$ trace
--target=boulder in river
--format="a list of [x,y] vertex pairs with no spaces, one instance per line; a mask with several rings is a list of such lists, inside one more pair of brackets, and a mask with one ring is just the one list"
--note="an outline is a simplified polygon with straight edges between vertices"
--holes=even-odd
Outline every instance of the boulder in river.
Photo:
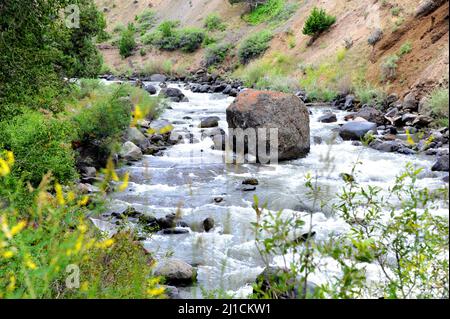
[[142,149],[146,149],[151,144],[148,140],[144,135],[138,128],[134,127],[129,127],[126,132],[125,137],[126,140],[130,141]]
[[214,219],[210,217],[206,218],[203,222],[203,226],[205,231],[208,232],[213,228],[214,228],[214,223],[215,225]]
[[185,95],[184,95],[180,89],[176,88],[162,88],[159,94],[159,96],[162,96],[170,99],[171,101],[176,102],[187,102]]
[[249,178],[245,179],[242,183],[244,185],[254,185],[254,186],[259,184],[259,181],[255,178]]
[[360,117],[370,122],[376,123],[376,124],[380,125],[384,124],[386,120],[383,113],[380,111],[372,107],[368,106],[364,107],[354,115],[356,117],[354,118]]
[[337,120],[336,114],[329,112],[326,113],[318,118],[318,121],[324,123],[329,123],[336,122]]
[[[277,160],[285,160],[294,159],[305,156],[310,151],[310,142],[309,113],[303,102],[295,95],[278,92],[268,91],[261,91],[249,89],[241,92],[230,106],[226,109],[227,121],[230,129],[241,129],[245,130],[249,129],[256,135],[256,144],[249,148],[248,139],[244,141],[244,148],[249,149],[256,153],[258,161],[260,160],[259,156],[268,154],[270,149],[270,129],[274,129],[278,131],[278,153]],[[257,145],[265,143],[266,149],[259,150]],[[264,132],[264,136],[260,136],[260,132]]]
[[143,155],[141,149],[133,143],[130,141],[128,141],[123,144],[119,153],[119,156],[124,159],[128,161],[137,161],[141,159],[142,159]]
[[345,140],[359,140],[365,136],[368,132],[371,132],[376,133],[377,131],[377,125],[374,123],[366,121],[352,121],[346,123],[340,128],[339,135]]
[[449,157],[448,153],[447,155],[438,156],[436,162],[434,163],[432,167],[432,171],[443,171],[448,172],[449,170]]
[[144,90],[148,92],[151,95],[153,95],[157,93],[157,89],[152,85],[150,84],[148,84],[144,86]]
[[218,122],[220,119],[219,117],[215,116],[210,116],[202,119],[200,124],[199,125],[200,128],[209,128],[216,127],[218,126]]
[[183,286],[191,284],[195,279],[195,272],[193,267],[185,262],[181,260],[174,258],[169,258],[169,259],[161,261],[157,266],[155,270],[155,275],[164,277],[167,284],[172,285],[179,286]]

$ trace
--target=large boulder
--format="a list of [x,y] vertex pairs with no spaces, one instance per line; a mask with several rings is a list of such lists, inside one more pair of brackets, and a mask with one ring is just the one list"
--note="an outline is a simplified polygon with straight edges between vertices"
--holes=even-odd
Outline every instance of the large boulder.
[[[278,129],[278,160],[285,160],[294,159],[305,156],[310,151],[310,142],[309,113],[303,102],[296,95],[270,91],[246,90],[241,92],[230,106],[226,109],[227,121],[230,129],[234,129],[239,128],[244,129]],[[258,146],[259,139],[265,139],[266,135],[262,137],[258,136],[258,130],[256,130],[256,141]],[[266,146],[269,151],[269,138],[267,138]],[[269,136],[269,130],[267,130],[267,136]]]
[[381,125],[385,123],[385,119],[384,114],[380,111],[372,107],[367,106],[365,107],[364,107],[354,115],[356,117],[354,118],[359,117],[363,118],[368,121],[371,122]]
[[377,125],[374,123],[366,121],[352,121],[346,123],[340,128],[339,135],[345,140],[359,140],[365,136],[368,132],[371,132],[376,133],[377,131]]
[[165,82],[167,79],[168,78],[164,75],[160,74],[154,74],[150,76],[150,81],[155,82]]
[[158,264],[155,270],[155,276],[161,276],[165,278],[165,283],[170,285],[181,286],[188,285],[192,283],[195,279],[195,272],[192,266],[181,260],[174,258],[170,258],[163,261]]

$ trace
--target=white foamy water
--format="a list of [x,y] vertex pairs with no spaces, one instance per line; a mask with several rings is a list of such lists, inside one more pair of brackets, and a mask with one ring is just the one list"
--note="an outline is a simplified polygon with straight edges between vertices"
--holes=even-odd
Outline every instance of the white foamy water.
[[[313,210],[312,221],[317,240],[327,240],[332,234],[342,234],[348,230],[348,224],[331,213],[331,206],[343,184],[340,173],[350,173],[355,161],[364,163],[357,167],[357,180],[363,185],[371,184],[387,189],[409,162],[418,167],[424,167],[417,185],[433,188],[442,186],[443,173],[431,172],[433,158],[422,156],[410,156],[393,153],[384,153],[362,146],[354,146],[350,141],[342,141],[335,133],[347,112],[332,110],[338,117],[338,123],[325,124],[317,121],[318,117],[330,109],[324,108],[311,109],[311,152],[304,158],[272,165],[258,165],[254,164],[234,165],[223,163],[223,152],[211,149],[213,142],[209,138],[201,140],[198,125],[205,116],[216,116],[220,118],[219,127],[227,130],[225,111],[234,98],[216,94],[199,94],[184,90],[180,85],[170,85],[179,88],[189,98],[189,102],[171,104],[172,109],[167,109],[160,118],[175,122],[176,131],[188,130],[200,138],[198,142],[178,144],[164,151],[162,156],[145,156],[143,160],[121,169],[130,171],[131,181],[128,189],[124,192],[113,195],[112,206],[133,205],[139,210],[161,217],[181,209],[184,221],[190,225],[193,231],[179,235],[164,235],[154,234],[144,241],[144,247],[160,258],[170,254],[197,267],[198,275],[198,286],[208,290],[219,289],[236,293],[236,297],[244,297],[251,292],[251,285],[265,267],[255,246],[255,237],[251,224],[257,218],[252,208],[253,196],[257,195],[261,202],[267,201],[271,210],[284,210],[284,214],[303,213]],[[323,200],[326,204],[322,210],[313,206],[313,202],[306,197],[305,176],[309,172],[318,176],[318,183],[323,191]],[[311,280],[319,284],[325,281],[326,277],[336,275],[337,267],[333,261],[324,258],[321,273],[311,275]],[[244,192],[238,189],[241,183],[247,177],[257,177],[259,184],[254,192]],[[215,221],[215,228],[209,233],[194,231],[200,229],[202,221],[211,216]],[[183,297],[202,297],[199,288],[184,288],[182,292]],[[380,275],[377,267],[371,264],[368,268],[368,280],[377,280]],[[324,141],[320,144],[314,144],[313,139],[316,135]],[[273,264],[280,264],[282,257],[274,257]],[[215,203],[214,197],[223,197],[223,202]],[[97,222],[100,228],[108,226]]]

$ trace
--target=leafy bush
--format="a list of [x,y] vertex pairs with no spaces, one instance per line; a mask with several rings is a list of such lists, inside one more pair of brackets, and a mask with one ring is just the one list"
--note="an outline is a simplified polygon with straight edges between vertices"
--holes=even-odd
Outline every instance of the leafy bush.
[[269,47],[269,43],[273,36],[270,31],[261,31],[250,36],[243,41],[238,50],[238,56],[241,63],[246,64],[251,60],[263,54]]
[[153,10],[147,9],[145,9],[140,15],[136,17],[137,27],[137,31],[140,32],[144,32],[148,30],[154,26],[156,21],[156,14]]
[[317,36],[326,30],[332,25],[336,22],[336,17],[327,14],[325,10],[314,7],[312,11],[308,17],[305,23],[303,30],[302,29],[303,34],[311,36]]
[[129,57],[136,46],[136,44],[134,32],[134,27],[130,24],[129,24],[126,30],[122,31],[121,34],[118,45],[119,45],[119,51],[120,55],[124,58]]
[[[101,214],[103,206],[97,197],[78,194],[74,189],[69,188],[65,192],[62,186],[46,175],[35,190],[26,189],[31,200],[30,205],[22,210],[14,194],[25,191],[22,183],[11,183],[10,171],[15,170],[14,157],[11,152],[4,155],[0,150],[0,163],[6,163],[0,167],[0,199],[4,205],[0,206],[0,265],[0,298],[33,298],[37,299],[54,298],[164,298],[164,289],[159,283],[161,278],[151,277],[150,273],[151,269],[150,258],[131,233],[119,233],[111,238],[105,237],[96,230],[87,216],[91,214]],[[105,170],[105,186],[112,180],[114,166]],[[120,186],[126,185],[126,178],[120,181]],[[77,280],[76,272],[79,268],[80,272]]]
[[411,52],[412,50],[412,46],[410,42],[409,41],[405,43],[400,47],[398,54],[399,53],[400,56],[402,56]]
[[424,112],[429,112],[436,120],[436,125],[440,126],[449,127],[449,108],[448,110],[449,102],[449,92],[448,88],[437,88],[431,93],[426,102]]
[[318,66],[311,65],[305,66],[303,71],[304,75],[300,79],[300,86],[308,92],[308,96],[311,100],[324,101],[331,101],[338,95],[339,80],[343,78],[345,75],[342,69],[338,64],[323,63]]
[[271,20],[275,16],[281,12],[285,4],[285,0],[267,0],[266,3],[258,5],[257,7],[248,14],[244,16],[244,20],[249,23],[255,25]]
[[389,80],[393,80],[396,78],[397,74],[398,60],[399,62],[400,58],[397,54],[393,54],[395,55],[388,56],[384,61],[381,66],[381,72],[382,80],[385,81]]
[[1,125],[0,148],[12,151],[16,157],[16,164],[14,167],[13,175],[18,178],[23,178],[27,181],[29,181],[35,186],[41,181],[42,177],[50,171],[60,182],[68,182],[73,180],[77,175],[76,171],[74,167],[75,161],[75,157],[71,147],[71,142],[74,138],[75,127],[69,121],[47,115],[34,111],[28,111],[14,118],[7,123],[3,122]]
[[205,18],[204,23],[204,27],[209,31],[223,31],[226,29],[226,25],[222,22],[222,20],[218,14],[213,14],[215,13],[211,14],[210,14]]
[[222,63],[225,59],[232,45],[228,44],[222,43],[220,44],[214,44],[207,47],[204,60],[205,60],[205,64],[207,67],[218,64]]
[[142,41],[146,44],[151,44],[162,50],[172,51],[180,49],[184,52],[193,52],[200,48],[205,38],[205,34],[203,30],[194,28],[177,29],[179,22],[175,21],[163,21],[158,27],[156,31],[145,35]]

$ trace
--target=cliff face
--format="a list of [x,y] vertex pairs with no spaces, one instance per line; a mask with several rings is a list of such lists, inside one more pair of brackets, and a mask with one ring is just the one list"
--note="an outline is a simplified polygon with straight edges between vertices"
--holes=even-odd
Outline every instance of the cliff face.
[[[375,86],[383,86],[386,90],[403,94],[414,87],[431,87],[438,83],[448,81],[448,32],[449,28],[448,11],[449,1],[437,0],[346,0],[307,0],[290,2],[298,3],[298,9],[288,20],[277,26],[274,30],[275,35],[266,56],[279,52],[286,54],[298,64],[317,64],[334,60],[338,51],[343,48],[345,42],[351,41],[352,45],[347,54],[347,62],[343,67],[350,73],[358,69],[363,70],[365,78]],[[228,0],[141,0],[133,1],[117,0],[111,1],[97,0],[98,7],[104,10],[108,23],[108,30],[112,31],[118,23],[126,24],[134,21],[136,16],[148,8],[154,10],[158,21],[167,20],[179,20],[182,26],[202,27],[204,18],[212,13],[216,13],[229,25],[223,36],[225,41],[237,44],[248,34],[266,28],[267,24],[263,23],[256,26],[249,25],[240,17],[249,10],[244,4],[230,5]],[[146,56],[140,56],[138,51],[126,60],[121,59],[116,48],[110,45],[100,45],[106,63],[118,69],[126,67],[135,68],[152,59],[169,59],[176,65],[187,65],[193,70],[200,66],[204,52],[200,50],[192,54],[183,54],[179,52],[163,52],[149,48]],[[307,17],[314,6],[321,7],[337,18],[336,23],[311,45],[307,45],[310,38],[302,34],[302,29]],[[395,71],[398,75],[395,81],[382,81],[383,65],[388,58],[398,53],[404,44],[410,45],[411,50],[397,61]],[[368,44],[368,38],[377,30],[382,30],[382,37],[373,47]],[[300,77],[301,71],[294,68],[291,76]]]

